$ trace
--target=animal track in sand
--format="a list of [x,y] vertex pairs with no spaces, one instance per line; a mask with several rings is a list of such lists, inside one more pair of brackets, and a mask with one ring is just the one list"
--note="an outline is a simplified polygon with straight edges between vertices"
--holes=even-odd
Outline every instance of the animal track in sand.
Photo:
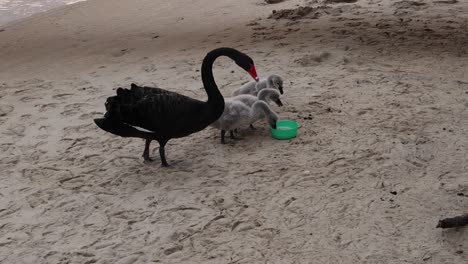
[[83,125],[78,125],[68,126],[63,129],[66,135],[75,133],[82,134],[88,132],[93,131],[95,128],[94,124],[81,124]]
[[434,1],[434,3],[439,4],[455,4],[459,2],[458,0],[441,0],[439,1]]
[[64,100],[68,99],[75,94],[67,93],[61,93],[63,94],[59,94],[52,96],[53,99],[57,99]]
[[355,3],[358,1],[356,0],[327,0],[323,3],[330,4],[348,3]]
[[27,122],[31,121],[31,120],[33,116],[34,115],[28,114],[24,114],[26,115],[21,115],[20,120],[22,122]]
[[10,105],[0,105],[0,117],[6,116],[7,115],[11,113],[12,111],[13,113],[14,107]]
[[323,62],[324,62],[330,58],[331,54],[328,52],[323,52],[317,55],[307,55],[295,60],[294,62],[304,67],[305,66],[317,66]]
[[135,165],[136,163],[140,164],[140,162],[138,158],[134,157],[117,157],[110,160],[110,162],[116,167],[130,167],[131,165]]
[[11,150],[9,149],[14,149],[15,147],[14,143],[2,143],[4,144],[0,144],[0,151],[5,152]]
[[79,116],[79,119],[82,120],[88,120],[96,116],[104,115],[102,114],[104,113],[97,111],[91,111],[93,112],[85,113]]
[[44,112],[49,110],[52,109],[56,108],[59,105],[56,103],[50,103],[46,104],[39,104],[34,106],[39,107],[39,112]]
[[39,97],[29,96],[27,96],[25,97],[20,98],[20,101],[23,102],[31,102],[39,99],[43,99]]
[[295,20],[304,18],[313,19],[317,19],[324,14],[323,10],[326,10],[331,8],[327,6],[314,7],[306,6],[300,6],[300,7],[293,9],[291,9],[273,10],[271,15],[267,18],[277,20],[282,19],[286,19]]
[[74,103],[72,104],[66,105],[63,112],[61,112],[61,115],[68,116],[76,115],[77,114],[81,112],[81,107],[87,106],[90,104],[84,103]]
[[99,72],[92,72],[88,74],[92,77],[97,77],[95,78],[102,76],[97,73]]
[[26,129],[26,127],[22,125],[13,125],[4,132],[2,134],[13,136],[24,137],[24,133]]
[[156,66],[153,64],[148,64],[150,65],[146,65],[141,68],[144,70],[144,71],[149,73],[156,72],[157,70]]

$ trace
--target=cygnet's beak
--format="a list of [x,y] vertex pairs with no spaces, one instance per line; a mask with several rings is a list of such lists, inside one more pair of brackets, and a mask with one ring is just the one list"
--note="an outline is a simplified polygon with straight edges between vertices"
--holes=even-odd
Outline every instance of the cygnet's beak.
[[277,129],[276,120],[274,123],[270,124],[270,125],[273,129]]
[[278,87],[281,95],[283,94],[283,86],[282,85]]
[[283,104],[281,100],[279,99],[278,99],[274,101],[279,107],[283,106]]

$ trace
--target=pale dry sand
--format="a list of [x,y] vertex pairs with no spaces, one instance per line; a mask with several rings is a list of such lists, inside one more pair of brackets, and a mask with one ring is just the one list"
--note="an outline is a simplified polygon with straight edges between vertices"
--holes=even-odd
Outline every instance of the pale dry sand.
[[[311,12],[301,19],[267,19],[273,9],[295,8],[299,5],[323,6],[321,1],[288,1],[273,5],[261,5],[261,0],[172,1],[150,0],[95,0],[69,6],[0,28],[0,263],[281,263],[468,263],[468,229],[442,231],[434,228],[440,218],[466,213],[468,209],[468,56],[468,4],[455,1],[417,1],[362,0],[349,4],[331,3],[328,9]],[[235,47],[249,54],[255,61],[259,74],[278,73],[285,77],[284,108],[278,110],[281,117],[298,120],[301,125],[298,138],[290,141],[276,141],[270,138],[264,122],[257,125],[257,131],[242,131],[245,140],[220,146],[218,131],[210,128],[186,138],[170,141],[166,154],[172,168],[160,169],[160,163],[144,164],[141,157],[144,143],[140,140],[118,138],[98,129],[91,120],[103,114],[105,98],[113,94],[116,87],[127,86],[132,82],[163,87],[201,99],[205,98],[198,70],[203,56],[210,50],[220,46]],[[220,59],[215,66],[216,78],[226,96],[250,78],[228,59]],[[155,144],[151,155],[158,157]]]

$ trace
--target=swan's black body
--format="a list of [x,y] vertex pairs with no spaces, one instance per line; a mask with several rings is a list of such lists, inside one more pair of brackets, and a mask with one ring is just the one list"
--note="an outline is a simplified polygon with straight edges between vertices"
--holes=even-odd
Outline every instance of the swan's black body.
[[152,140],[157,140],[160,145],[160,153],[162,165],[167,166],[164,147],[170,139],[184,137],[202,130],[215,121],[222,115],[224,108],[224,99],[218,89],[213,77],[212,66],[216,58],[223,55],[231,58],[241,67],[247,71],[256,79],[256,75],[252,59],[239,51],[229,48],[218,48],[207,54],[203,61],[202,68],[202,80],[208,96],[207,102],[200,101],[177,93],[158,88],[148,87],[142,87],[132,84],[130,89],[118,88],[116,96],[109,97],[106,102],[106,113],[104,118],[94,119],[95,123],[102,129],[113,134],[124,137],[134,137],[146,139],[145,149],[143,154],[144,160],[149,160],[149,145]]

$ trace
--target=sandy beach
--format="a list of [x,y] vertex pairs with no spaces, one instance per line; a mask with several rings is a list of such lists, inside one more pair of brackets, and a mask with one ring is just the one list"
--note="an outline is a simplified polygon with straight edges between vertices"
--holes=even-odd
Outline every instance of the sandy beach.
[[[49,11],[0,27],[0,263],[12,264],[33,263],[127,264],[136,263],[258,263],[291,264],[314,263],[468,263],[468,229],[435,229],[438,219],[468,213],[468,4],[462,1],[318,0],[291,0],[269,5],[262,0],[176,0],[89,0]],[[202,59],[210,50],[223,46],[236,48],[251,56],[261,77],[275,72],[284,78],[283,107],[272,107],[284,119],[293,119],[301,124],[296,139],[281,141],[271,138],[265,120],[256,124],[257,130],[240,130],[242,140],[221,144],[218,130],[207,128],[188,137],[169,141],[166,152],[171,168],[160,168],[157,143],[152,145],[151,154],[157,161],[146,164],[141,157],[144,144],[143,140],[116,137],[99,129],[92,120],[105,112],[104,102],[119,87],[129,87],[131,83],[160,87],[202,100],[206,99],[199,71]],[[214,75],[223,95],[227,97],[251,77],[229,59],[220,57],[214,65]]]

